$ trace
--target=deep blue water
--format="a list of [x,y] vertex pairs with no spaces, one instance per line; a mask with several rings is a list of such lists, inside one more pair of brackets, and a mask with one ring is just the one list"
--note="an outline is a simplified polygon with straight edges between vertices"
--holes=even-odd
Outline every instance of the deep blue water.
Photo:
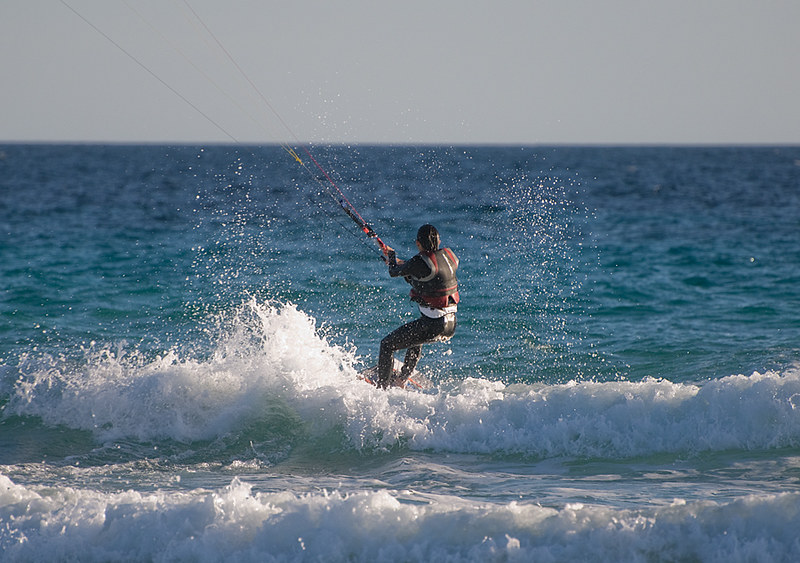
[[338,206],[328,180],[300,166],[279,147],[0,145],[0,405],[0,550],[13,561],[71,556],[86,560],[239,559],[452,560],[610,559],[793,560],[800,552],[800,415],[800,147],[314,147],[317,160],[383,240],[410,258],[417,226],[432,222],[461,260],[459,328],[451,342],[426,347],[419,368],[432,387],[423,392],[379,392],[356,380],[356,369],[375,362],[379,338],[415,315],[403,281],[389,278],[374,242],[365,238]]

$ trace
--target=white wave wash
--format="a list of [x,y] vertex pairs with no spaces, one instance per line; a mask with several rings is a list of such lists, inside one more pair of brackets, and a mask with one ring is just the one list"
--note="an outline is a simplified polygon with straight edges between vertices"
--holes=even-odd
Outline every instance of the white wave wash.
[[48,424],[92,431],[102,440],[132,438],[144,441],[167,439],[189,442],[240,432],[275,404],[291,412],[308,434],[319,436],[338,428],[356,449],[393,446],[399,441],[409,448],[467,453],[514,454],[536,457],[571,456],[608,458],[631,457],[662,452],[688,452],[797,447],[800,443],[800,371],[732,376],[693,385],[652,379],[639,382],[576,382],[560,385],[511,385],[479,379],[445,383],[435,392],[380,391],[356,380],[354,353],[328,343],[317,331],[313,319],[292,306],[268,306],[251,301],[238,312],[230,330],[207,360],[181,359],[174,351],[152,362],[131,361],[105,351],[76,371],[59,364],[33,370],[18,380],[5,412],[40,417]]
[[204,561],[288,561],[311,560],[342,561],[524,561],[697,560],[708,561],[797,560],[800,556],[800,493],[744,497],[727,503],[707,501],[628,510],[574,504],[557,509],[523,502],[500,503],[476,502],[443,495],[418,495],[409,502],[414,493],[360,492],[347,495],[325,492],[309,494],[253,492],[249,485],[236,479],[228,486],[216,491],[107,493],[71,488],[23,487],[0,474],[0,553],[5,561],[59,560]]
[[308,389],[342,382],[341,372],[352,362],[351,355],[337,347],[329,345],[316,334],[313,320],[292,306],[278,308],[250,302],[241,308],[230,323],[234,329],[219,343],[209,359],[180,358],[174,350],[153,361],[145,362],[134,352],[103,350],[91,354],[86,365],[76,369],[61,362],[50,361],[19,378],[6,409],[7,413],[38,416],[49,424],[93,431],[102,439],[136,438],[142,440],[171,439],[186,441],[210,439],[241,427],[246,421],[257,418],[269,400],[286,395],[299,400]]

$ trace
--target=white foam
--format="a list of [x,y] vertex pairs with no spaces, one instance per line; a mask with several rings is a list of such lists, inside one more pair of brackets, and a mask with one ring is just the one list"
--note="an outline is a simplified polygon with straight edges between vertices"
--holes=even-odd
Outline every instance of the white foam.
[[731,376],[697,385],[650,379],[640,382],[595,382],[507,387],[499,383],[473,379],[465,381],[435,405],[436,417],[426,430],[413,436],[415,446],[458,451],[491,453],[500,452],[529,454],[543,457],[558,456],[619,457],[646,455],[659,452],[686,452],[793,447],[800,445],[800,410],[796,404],[800,392],[800,372],[795,370],[783,374],[773,373]]
[[60,560],[207,561],[436,561],[532,561],[691,560],[714,561],[787,561],[800,559],[800,493],[751,496],[728,502],[676,502],[667,506],[629,510],[576,504],[546,508],[530,502],[491,503],[441,495],[419,495],[409,491],[367,491],[344,495],[334,491],[308,494],[254,492],[249,485],[236,479],[222,490],[196,490],[189,492],[129,492],[107,493],[71,488],[23,487],[0,474],[0,548],[4,561]]
[[350,447],[358,449],[395,446],[399,441],[410,448],[469,453],[509,453],[535,457],[570,456],[617,458],[665,452],[693,452],[738,449],[752,450],[800,446],[800,370],[737,375],[691,385],[660,380],[515,385],[470,378],[429,393],[378,390],[356,379],[354,351],[331,345],[319,333],[312,318],[290,305],[266,305],[251,301],[239,309],[209,358],[183,358],[173,351],[151,362],[105,349],[91,352],[86,365],[74,369],[56,361],[29,370],[15,385],[5,412],[41,417],[48,424],[90,430],[104,440],[126,438],[148,441],[166,438],[182,441],[205,440],[243,431],[271,409],[286,412],[306,434],[321,436],[333,430],[344,434]]
[[208,359],[182,358],[174,350],[154,360],[145,361],[135,351],[104,348],[87,352],[87,364],[74,369],[67,362],[42,359],[18,379],[5,412],[41,417],[46,423],[93,431],[102,439],[134,438],[146,441],[167,438],[183,441],[210,439],[232,431],[255,419],[274,402],[285,396],[298,399],[311,389],[342,382],[342,369],[352,373],[352,354],[329,344],[317,334],[312,319],[291,305],[280,307],[258,304],[253,301],[241,307],[229,324],[233,327],[217,345]]

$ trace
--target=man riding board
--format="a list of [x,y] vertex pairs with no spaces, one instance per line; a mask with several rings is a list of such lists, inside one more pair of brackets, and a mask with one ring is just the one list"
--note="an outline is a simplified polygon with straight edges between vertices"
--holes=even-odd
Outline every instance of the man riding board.
[[[418,229],[416,243],[419,253],[407,261],[397,259],[394,249],[386,246],[384,250],[391,277],[403,277],[411,286],[411,300],[418,304],[420,314],[419,318],[396,329],[381,341],[378,368],[377,386],[384,389],[390,386],[402,387],[413,371],[420,357],[422,344],[445,341],[452,337],[456,328],[456,315],[459,298],[456,271],[460,261],[449,248],[440,249],[440,236],[434,226],[427,224]],[[394,352],[406,348],[404,363],[399,373],[393,373]]]

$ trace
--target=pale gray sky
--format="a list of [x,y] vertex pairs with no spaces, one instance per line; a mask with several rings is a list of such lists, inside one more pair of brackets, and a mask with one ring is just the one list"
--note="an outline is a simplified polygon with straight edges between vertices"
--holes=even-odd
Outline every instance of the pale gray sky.
[[288,126],[288,131],[205,32],[183,0],[65,0],[184,98],[180,98],[57,0],[0,0],[0,141],[231,142],[341,142],[546,144],[551,143],[800,143],[800,1],[796,0],[549,0],[545,1],[395,0],[297,1],[285,0],[187,0]]

